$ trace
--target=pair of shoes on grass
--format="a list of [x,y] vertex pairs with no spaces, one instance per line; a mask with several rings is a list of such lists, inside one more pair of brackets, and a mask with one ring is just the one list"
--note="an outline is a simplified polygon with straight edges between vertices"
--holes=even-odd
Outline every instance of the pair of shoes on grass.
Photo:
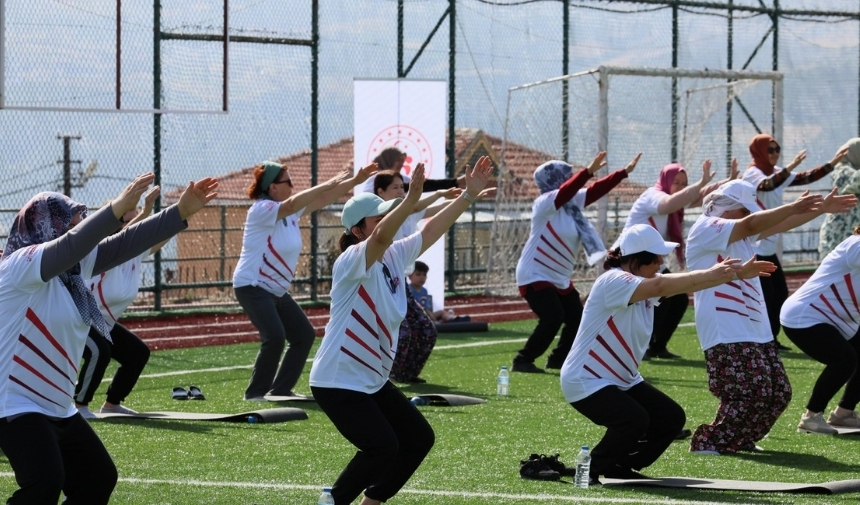
[[205,396],[202,392],[197,386],[191,385],[188,390],[182,387],[174,387],[172,391],[172,398],[175,400],[205,400]]
[[531,454],[528,460],[520,460],[520,474],[522,478],[541,480],[557,481],[563,476],[575,476],[575,468],[568,467],[558,460],[558,454],[551,456],[547,456],[543,454]]
[[852,411],[848,414],[843,416],[831,411],[826,421],[822,413],[814,413],[811,415],[803,414],[796,430],[801,433],[808,433],[832,435],[838,433],[835,427],[857,428],[860,427],[860,416],[856,411]]

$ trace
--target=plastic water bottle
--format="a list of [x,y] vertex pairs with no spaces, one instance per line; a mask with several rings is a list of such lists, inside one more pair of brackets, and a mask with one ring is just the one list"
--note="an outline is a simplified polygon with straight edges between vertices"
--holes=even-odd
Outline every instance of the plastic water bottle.
[[420,406],[427,405],[428,401],[423,397],[419,396],[415,396],[410,399],[411,403],[416,406]]
[[250,415],[246,416],[246,419],[247,423],[251,424],[255,424],[257,421],[257,420],[256,416],[252,414],[253,415]]
[[322,492],[318,500],[318,505],[334,505],[334,500],[331,494],[331,488],[325,487]]
[[575,488],[587,489],[589,485],[589,476],[591,457],[588,446],[582,446],[581,450],[576,457],[575,461],[576,463],[576,473],[574,479],[574,484]]
[[502,396],[507,396],[509,387],[509,374],[507,366],[502,366],[497,377],[497,395]]

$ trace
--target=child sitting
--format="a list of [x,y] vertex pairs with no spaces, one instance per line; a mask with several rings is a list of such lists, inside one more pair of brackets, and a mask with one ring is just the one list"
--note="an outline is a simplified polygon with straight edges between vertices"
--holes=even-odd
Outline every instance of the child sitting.
[[408,276],[410,284],[410,289],[415,300],[425,311],[430,318],[437,323],[470,321],[469,317],[455,317],[454,313],[452,309],[433,310],[433,302],[432,297],[424,286],[426,282],[429,269],[428,264],[416,260],[413,272]]

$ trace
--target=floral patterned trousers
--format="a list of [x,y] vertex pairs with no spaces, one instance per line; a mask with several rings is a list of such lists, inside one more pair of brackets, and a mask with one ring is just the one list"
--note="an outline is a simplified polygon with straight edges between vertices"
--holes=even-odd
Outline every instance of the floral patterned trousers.
[[409,382],[418,377],[427,361],[437,340],[437,331],[434,323],[419,304],[415,301],[410,289],[406,288],[407,308],[406,315],[400,327],[397,350],[390,374],[391,378],[398,382]]
[[790,383],[773,341],[763,344],[747,342],[717,345],[704,352],[711,393],[721,400],[714,422],[700,425],[691,438],[691,451],[708,450],[724,453],[734,453],[740,450],[750,450],[768,433],[791,400],[792,392]]

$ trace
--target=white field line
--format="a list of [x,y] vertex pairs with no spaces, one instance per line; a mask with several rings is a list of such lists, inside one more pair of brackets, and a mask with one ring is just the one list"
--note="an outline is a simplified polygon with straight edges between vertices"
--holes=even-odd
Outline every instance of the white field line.
[[[589,503],[629,503],[663,505],[728,505],[728,502],[714,502],[662,499],[654,499],[643,497],[632,498],[610,497],[591,497],[579,495],[518,494],[436,490],[403,489],[398,493],[405,494],[441,497],[477,498],[491,498],[503,500],[530,501],[540,501]],[[283,484],[245,482],[205,481],[189,479],[175,480],[128,478],[118,478],[119,482],[132,484],[180,486],[192,486],[216,488],[260,489],[283,490],[297,490],[318,491],[323,486],[317,485]],[[9,472],[0,472],[0,478],[13,478],[15,473]],[[737,505],[737,501],[731,504]]]
[[[159,373],[147,374],[142,374],[139,378],[155,378],[185,375],[200,373],[219,372],[253,368],[253,365],[238,365],[234,366],[199,369],[189,370],[183,370]],[[434,347],[434,350],[444,350],[488,346],[506,343],[517,343],[524,342],[528,339],[522,338],[517,339],[494,340],[474,342],[459,344],[442,345]],[[112,381],[112,377],[102,379],[102,383],[108,383]],[[305,361],[309,363],[314,360],[310,358]]]

